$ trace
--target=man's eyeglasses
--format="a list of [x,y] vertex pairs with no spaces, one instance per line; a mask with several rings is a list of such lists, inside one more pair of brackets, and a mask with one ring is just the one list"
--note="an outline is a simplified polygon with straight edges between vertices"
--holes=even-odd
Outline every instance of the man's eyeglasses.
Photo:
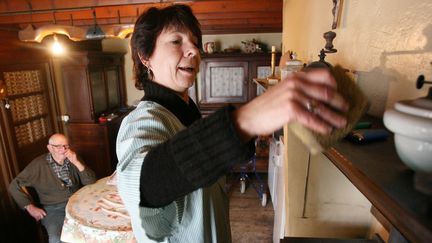
[[56,148],[56,149],[60,149],[63,148],[67,150],[67,148],[68,150],[70,146],[68,145],[64,145],[58,144],[60,145],[48,144],[50,145]]

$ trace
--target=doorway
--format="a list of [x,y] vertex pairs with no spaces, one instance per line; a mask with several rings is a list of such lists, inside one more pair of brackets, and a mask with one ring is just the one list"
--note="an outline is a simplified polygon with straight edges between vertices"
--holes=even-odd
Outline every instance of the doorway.
[[9,136],[6,142],[8,148],[12,155],[12,159],[16,164],[17,173],[26,167],[30,161],[39,155],[46,152],[46,146],[49,137],[53,132],[58,130],[55,120],[56,109],[53,105],[52,95],[54,90],[51,82],[48,64],[22,64],[18,65],[9,65],[0,67],[0,77],[5,94],[3,96],[1,107],[1,115],[3,119],[2,125]]
[[[2,218],[0,224],[2,229],[7,229],[2,235],[2,239],[12,239],[16,242],[38,242],[40,233],[36,223],[24,210],[18,208],[8,192],[9,182],[37,156],[47,152],[46,145],[51,134],[59,131],[59,124],[56,120],[58,109],[56,105],[55,86],[52,77],[49,61],[45,59],[35,63],[13,64],[4,64],[0,66],[0,137],[1,141],[0,152],[0,214]],[[28,62],[37,61],[28,57],[21,60]]]

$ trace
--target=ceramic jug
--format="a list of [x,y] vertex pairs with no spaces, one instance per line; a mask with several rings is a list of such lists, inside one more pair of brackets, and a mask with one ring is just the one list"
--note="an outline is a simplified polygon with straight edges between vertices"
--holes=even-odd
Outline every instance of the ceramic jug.
[[210,54],[214,52],[215,50],[215,42],[206,42],[204,45],[204,50],[205,52]]

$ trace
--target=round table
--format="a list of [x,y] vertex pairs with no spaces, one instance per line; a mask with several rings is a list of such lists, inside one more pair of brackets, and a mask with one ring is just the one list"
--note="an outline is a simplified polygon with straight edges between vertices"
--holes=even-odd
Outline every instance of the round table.
[[85,186],[71,196],[66,207],[66,214],[61,236],[61,240],[65,242],[96,242],[120,242],[135,243],[136,241],[133,235],[129,216],[125,210],[120,199],[119,199],[116,186],[107,184],[109,177],[106,177],[93,184]]

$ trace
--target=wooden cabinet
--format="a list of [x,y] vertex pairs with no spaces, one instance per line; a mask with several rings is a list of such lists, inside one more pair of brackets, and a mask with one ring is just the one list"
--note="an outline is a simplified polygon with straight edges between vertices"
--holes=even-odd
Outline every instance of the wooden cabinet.
[[67,125],[68,137],[73,148],[91,169],[95,171],[97,178],[101,178],[112,174],[116,167],[118,161],[116,155],[115,147],[118,130],[122,120],[127,113],[123,113],[118,117],[108,122],[100,124],[98,123],[68,123]]
[[[201,111],[204,116],[213,112],[219,108],[228,104],[239,106],[246,103],[255,97],[257,93],[257,89],[256,85],[252,80],[255,78],[263,78],[269,76],[271,71],[270,62],[271,64],[271,53],[265,53],[247,54],[241,53],[235,53],[231,54],[203,54],[200,70],[201,74],[200,78],[201,94],[198,104]],[[277,55],[276,63],[278,63],[280,55]]]
[[[200,70],[201,70],[201,95],[198,103],[201,113],[205,116],[228,104],[239,106],[243,105],[257,96],[257,87],[252,78],[263,78],[268,77],[271,73],[271,53],[265,53],[248,54],[240,53],[234,53],[232,54],[203,54]],[[259,138],[256,142],[256,158],[255,171],[260,172],[267,172],[268,164],[268,138]],[[275,63],[279,62],[280,55],[278,53]]]
[[[62,76],[65,97],[66,115],[69,115],[69,120],[66,124],[67,132],[72,146],[76,151],[95,172],[98,178],[107,176],[113,172],[117,163],[115,151],[115,142],[117,133],[122,119],[127,112],[119,113],[120,108],[125,106],[124,78],[123,77],[123,54],[117,53],[87,52],[78,52],[70,54],[67,59],[62,60]],[[105,123],[99,123],[99,118],[113,113],[118,116]]]
[[68,113],[70,122],[96,122],[100,115],[104,114],[108,114],[118,109],[124,105],[125,97],[123,75],[123,54],[119,53],[85,52],[77,52],[71,54],[62,61],[62,76],[65,96],[67,115]]

